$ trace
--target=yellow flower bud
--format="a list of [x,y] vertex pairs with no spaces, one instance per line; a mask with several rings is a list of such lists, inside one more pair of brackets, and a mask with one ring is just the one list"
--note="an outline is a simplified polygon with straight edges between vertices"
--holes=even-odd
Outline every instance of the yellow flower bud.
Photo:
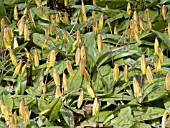
[[79,64],[80,70],[80,75],[82,76],[84,72],[85,66],[85,58],[83,57],[80,62],[80,66]]
[[147,66],[146,73],[147,81],[148,79],[149,84],[152,84],[153,82],[153,76],[151,71],[150,66]]
[[81,60],[84,56],[84,60],[86,57],[85,48],[84,44],[81,48]]
[[100,17],[99,22],[99,28],[97,29],[102,30],[103,28],[103,19],[104,21],[103,13]]
[[63,34],[63,38],[62,36],[63,39],[63,43],[66,43],[67,41],[67,35],[66,30]]
[[99,112],[99,105],[97,97],[94,99],[93,105],[92,114],[94,116],[96,116]]
[[25,114],[24,107],[25,107],[23,99],[20,103],[19,111],[19,115],[21,119],[24,118]]
[[146,21],[148,21],[149,17],[149,9],[147,8],[146,7],[145,14]]
[[57,70],[54,68],[53,74],[53,78],[56,85],[57,86],[61,85],[60,84],[60,78]]
[[18,11],[16,5],[14,8],[14,20],[18,20]]
[[35,67],[38,67],[39,65],[39,55],[36,49],[34,51],[34,61]]
[[164,20],[166,20],[166,14],[167,16],[166,11],[166,6],[164,4],[161,9],[162,15]]
[[14,43],[13,47],[14,49],[18,47],[18,42],[16,36],[14,39]]
[[81,40],[81,35],[80,30],[77,30],[77,40]]
[[67,70],[70,76],[74,76],[74,72],[72,68],[71,62],[70,62],[67,58],[66,63]]
[[69,25],[69,19],[68,14],[65,10],[64,17],[64,23],[67,25]]
[[13,114],[14,124],[17,124],[17,112],[15,110]]
[[118,33],[117,27],[115,25],[114,30],[114,35],[117,35]]
[[162,72],[161,67],[161,63],[159,58],[155,64],[155,68],[156,74],[161,74]]
[[21,18],[18,23],[18,27],[19,35],[20,37],[23,33],[24,29],[24,17],[21,17]]
[[49,57],[50,67],[54,67],[55,65],[56,55],[55,50],[51,50],[49,54]]
[[10,120],[9,111],[6,105],[5,107],[4,105],[3,109],[5,121],[6,121],[6,122],[8,126],[10,122],[8,121]]
[[96,15],[95,11],[92,11],[92,15],[93,23],[96,23]]
[[68,91],[68,80],[66,75],[63,71],[63,75],[62,86],[64,89],[64,91]]
[[164,56],[162,51],[161,48],[157,47],[158,49],[158,54],[161,64],[163,64],[164,60]]
[[87,86],[87,91],[90,97],[93,98],[95,97],[94,91],[93,90],[89,84]]
[[18,65],[18,63],[15,55],[13,51],[11,49],[10,52],[10,57],[13,65],[16,66]]
[[139,44],[141,41],[138,36],[137,32],[134,30],[134,36],[137,43]]
[[56,44],[59,40],[60,36],[59,35],[58,37],[56,33],[56,38],[55,37],[54,44]]
[[152,28],[152,23],[149,17],[147,22],[148,26],[148,29],[151,30]]
[[145,75],[146,73],[146,60],[145,55],[142,55],[141,60],[141,67],[142,75]]
[[1,20],[1,26],[5,27],[3,26],[5,26],[5,21],[3,17]]
[[103,43],[101,34],[98,34],[97,45],[98,43],[98,50],[101,55],[103,48]]
[[34,0],[34,1],[38,8],[40,5],[40,4],[39,0]]
[[82,106],[84,97],[84,93],[85,92],[81,91],[78,99],[77,106],[79,108]]
[[60,86],[56,86],[56,88],[55,97],[58,98],[62,96],[61,93]]
[[165,86],[166,90],[170,90],[170,71],[168,71],[168,72],[165,79]]
[[30,124],[29,113],[28,106],[25,106],[24,109],[25,114],[24,115],[24,120],[26,124],[26,125]]
[[8,42],[7,41],[6,37],[3,37],[3,41],[6,49],[11,49],[11,44]]
[[42,46],[42,50],[46,48],[48,40],[46,38]]
[[64,0],[64,6],[68,6],[68,0]]
[[107,4],[106,4],[105,8],[107,9],[105,10],[109,10],[109,8]]
[[138,15],[136,11],[134,11],[133,16],[133,20],[137,22],[138,20]]
[[84,76],[87,80],[88,81],[90,82],[91,79],[89,74],[87,70],[85,68],[83,74]]
[[29,18],[31,22],[34,26],[35,27],[36,27],[35,22],[33,17],[32,12],[30,9],[28,14],[29,16]]
[[22,61],[20,61],[18,65],[16,67],[14,72],[13,77],[16,77],[19,73],[22,65]]
[[130,18],[131,12],[131,6],[129,2],[128,1],[127,9],[127,13]]
[[78,47],[76,51],[75,58],[76,65],[77,67],[80,63],[81,51],[79,47]]
[[166,110],[165,111],[162,118],[162,127],[160,128],[166,128],[166,121],[168,113]]
[[29,41],[30,39],[29,37],[29,33],[27,25],[25,23],[24,28],[24,39],[25,41]]
[[27,56],[27,61],[29,62],[33,60],[32,56],[30,54],[26,48],[24,48],[26,56]]
[[141,89],[138,82],[134,76],[133,81],[133,87],[134,95],[137,99],[138,98],[142,96],[141,93]]
[[45,39],[49,39],[50,27],[47,27],[45,31]]
[[124,78],[127,83],[129,81],[128,74],[128,68],[126,64],[124,67]]
[[55,20],[57,24],[60,24],[60,21],[59,14],[56,14]]
[[155,38],[154,48],[155,54],[156,55],[158,55],[158,51],[159,43],[157,38]]
[[85,8],[84,1],[82,0],[82,13],[85,14],[86,12]]
[[21,72],[21,76],[23,76],[23,75],[26,71],[27,65],[25,63],[24,66],[22,68]]
[[118,81],[119,77],[119,68],[118,64],[115,64],[115,66],[113,70],[113,79],[116,83]]
[[4,114],[3,108],[4,106],[4,104],[2,100],[0,100],[0,103],[1,113]]

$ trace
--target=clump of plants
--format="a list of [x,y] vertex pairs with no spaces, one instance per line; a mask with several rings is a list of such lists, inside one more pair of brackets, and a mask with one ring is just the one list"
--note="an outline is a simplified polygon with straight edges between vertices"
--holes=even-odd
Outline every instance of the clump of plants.
[[168,9],[170,4],[167,0],[157,1],[145,1],[123,0],[117,1],[103,0],[83,1],[60,0],[56,1],[50,0],[7,0],[0,3],[2,10],[0,14],[1,25],[0,42],[0,102],[1,114],[0,123],[1,127],[8,127],[12,128],[19,127],[46,127],[51,126],[76,128],[83,127],[102,127],[143,128],[160,127],[164,128],[170,126],[170,120],[169,116],[170,110],[170,73],[169,69],[170,31],[170,13]]

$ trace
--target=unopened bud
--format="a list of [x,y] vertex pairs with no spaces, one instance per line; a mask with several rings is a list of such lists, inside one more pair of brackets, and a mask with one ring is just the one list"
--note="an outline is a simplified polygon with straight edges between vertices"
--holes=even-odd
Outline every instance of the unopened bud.
[[56,85],[57,86],[61,85],[60,84],[60,78],[57,70],[54,68],[53,74],[53,78]]
[[18,42],[16,36],[14,39],[14,43],[13,47],[14,49],[18,47]]
[[90,82],[91,79],[89,74],[87,70],[85,68],[83,74],[86,79],[86,80]]
[[90,97],[93,98],[95,97],[94,91],[93,90],[89,84],[87,86],[87,91]]
[[66,63],[67,70],[70,76],[74,76],[74,74],[71,63],[67,58]]
[[64,0],[64,6],[68,6],[68,0]]
[[54,67],[55,65],[56,55],[55,50],[51,50],[49,54],[49,57],[50,67]]
[[5,106],[3,107],[4,117],[7,125],[9,125],[10,121],[9,123],[10,120],[9,111],[7,107],[8,106]]
[[29,62],[33,60],[32,56],[30,54],[26,48],[24,48],[26,56],[27,56],[27,61]]
[[127,83],[129,79],[128,74],[128,68],[126,64],[124,67],[124,78]]
[[141,41],[138,36],[137,32],[134,30],[134,36],[137,43],[139,44]]
[[83,57],[80,62],[80,66],[79,64],[80,70],[80,75],[82,76],[84,72],[85,66],[85,58]]
[[21,72],[21,76],[23,76],[23,75],[26,71],[26,69],[27,65],[25,63],[24,66],[22,68]]
[[66,43],[67,41],[67,34],[68,33],[64,32],[62,37],[63,39],[63,43]]
[[160,128],[166,128],[166,121],[168,113],[166,110],[165,111],[162,118],[162,127]]
[[84,1],[82,0],[82,13],[85,14],[86,12],[85,8]]
[[115,25],[114,30],[114,35],[117,35],[118,33],[117,27]]
[[16,66],[17,66],[18,63],[15,55],[13,51],[11,49],[10,52],[10,57],[13,65]]
[[141,62],[141,67],[142,75],[145,75],[146,73],[146,60],[145,55],[142,55]]
[[138,82],[134,76],[133,81],[133,85],[134,95],[137,99],[138,98],[142,96],[141,93],[141,89]]
[[24,120],[26,124],[26,125],[30,124],[29,113],[28,106],[25,106],[24,109],[25,114],[24,115]]
[[168,23],[168,36],[170,39],[170,23]]
[[139,18],[139,25],[141,30],[145,30],[143,24],[143,22],[140,16]]
[[98,50],[101,55],[103,48],[103,42],[101,34],[98,34],[97,45],[98,43]]
[[136,11],[134,11],[133,16],[133,20],[137,22],[138,20],[138,15]]
[[16,77],[19,73],[22,65],[22,61],[20,61],[18,65],[16,67],[14,71],[13,77]]
[[57,98],[61,97],[61,93],[60,86],[56,86],[55,98],[56,97]]
[[155,64],[155,68],[156,74],[161,74],[162,72],[161,67],[161,63],[159,58]]
[[55,20],[57,24],[60,24],[60,21],[59,14],[56,14]]
[[64,91],[68,91],[68,80],[66,75],[63,71],[63,75],[62,86],[64,89]]
[[95,11],[92,11],[92,18],[94,23],[96,23],[96,15]]
[[42,83],[42,93],[45,94],[47,89],[46,86],[46,84]]
[[161,64],[163,64],[164,60],[164,56],[162,51],[161,48],[157,47],[158,49],[158,54]]
[[119,68],[118,64],[115,64],[115,66],[113,70],[113,79],[116,83],[118,81],[119,77]]
[[25,107],[23,99],[20,103],[19,111],[19,115],[21,119],[24,118],[25,114],[24,107]]
[[145,11],[145,16],[147,22],[149,18],[149,10],[148,7]]
[[155,38],[154,47],[155,55],[158,55],[158,51],[159,43],[157,38]]
[[99,112],[99,105],[97,97],[94,99],[93,105],[92,114],[94,116],[96,116]]
[[169,70],[166,76],[165,82],[165,86],[166,90],[170,90],[170,72]]
[[151,84],[153,83],[153,77],[152,72],[149,65],[148,67],[147,65],[146,74],[147,79],[150,85]]
[[8,42],[7,41],[6,37],[3,37],[3,41],[6,49],[11,49],[11,44]]
[[103,13],[100,17],[99,22],[99,30],[102,30],[103,28],[103,19],[104,21]]
[[14,8],[14,20],[18,20],[18,11],[16,5]]
[[18,27],[19,35],[20,37],[23,33],[24,29],[24,17],[21,17],[21,18],[18,23]]
[[148,26],[148,29],[151,30],[152,28],[152,23],[150,19],[150,17],[147,22]]
[[84,93],[85,92],[81,91],[78,99],[77,106],[79,108],[82,106],[84,97]]
[[46,38],[42,46],[42,50],[46,48],[48,40]]
[[30,39],[29,37],[29,33],[27,25],[25,23],[24,28],[24,39],[25,41],[29,41]]
[[50,27],[50,26],[46,28],[45,33],[45,39],[49,39]]
[[77,30],[77,40],[81,40],[81,35],[80,30]]
[[15,110],[13,114],[14,124],[17,124],[17,112]]
[[34,61],[35,67],[38,67],[39,65],[39,55],[36,49],[34,51]]
[[32,12],[30,9],[28,14],[29,16],[29,18],[31,22],[34,26],[35,27],[36,27],[35,22],[33,17]]
[[84,44],[81,48],[81,60],[83,57],[86,58],[85,48]]
[[78,47],[76,51],[75,58],[76,66],[78,66],[80,64],[81,52],[80,48]]
[[69,25],[69,20],[68,13],[66,11],[64,14],[64,23],[67,25]]
[[162,13],[163,19],[166,20],[166,14],[167,16],[166,11],[166,6],[164,4],[161,9]]
[[40,5],[40,4],[39,0],[34,0],[34,1],[38,8]]
[[130,18],[131,12],[131,6],[129,2],[128,1],[127,9],[127,13]]

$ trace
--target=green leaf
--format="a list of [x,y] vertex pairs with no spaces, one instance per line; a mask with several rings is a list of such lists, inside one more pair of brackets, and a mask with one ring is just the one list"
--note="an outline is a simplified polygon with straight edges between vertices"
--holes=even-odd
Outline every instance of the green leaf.
[[52,108],[52,112],[51,112],[49,120],[52,121],[54,121],[56,119],[62,105],[62,101],[61,97],[60,97],[57,102],[53,109]]
[[4,92],[3,95],[3,99],[4,103],[8,108],[13,109],[14,103],[13,99],[9,98],[9,97],[12,95],[6,92]]

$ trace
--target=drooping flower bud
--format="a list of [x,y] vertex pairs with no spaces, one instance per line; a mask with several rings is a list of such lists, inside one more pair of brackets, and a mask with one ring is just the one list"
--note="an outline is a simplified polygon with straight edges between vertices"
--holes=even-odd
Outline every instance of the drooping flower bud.
[[99,105],[97,97],[94,99],[93,105],[92,114],[94,116],[96,116],[99,112]]
[[13,77],[16,77],[19,73],[22,65],[22,61],[20,61],[18,65],[16,67],[14,71]]
[[161,48],[158,47],[158,54],[161,64],[163,64],[164,60],[164,56],[162,51]]
[[17,124],[17,112],[15,110],[13,114],[14,124]]
[[24,118],[25,114],[24,107],[25,107],[23,99],[20,103],[19,111],[19,115],[21,119]]
[[47,89],[46,86],[46,84],[44,83],[42,83],[42,93],[45,94]]
[[138,98],[142,96],[141,93],[141,89],[138,82],[134,76],[133,81],[133,85],[134,97]]
[[115,64],[115,66],[113,70],[113,79],[116,83],[118,81],[119,77],[119,68],[118,64]]
[[130,18],[131,12],[131,6],[129,2],[128,1],[127,9],[127,13]]
[[165,21],[166,19],[166,14],[167,16],[166,11],[166,6],[164,5],[163,4],[161,10],[163,18]]
[[135,29],[134,31],[134,37],[137,43],[139,44],[141,41],[139,38],[137,33]]
[[68,91],[68,80],[66,75],[63,71],[63,75],[62,86],[64,89],[64,91]]
[[21,72],[21,76],[23,76],[23,75],[26,71],[27,65],[25,63],[24,66],[22,68]]
[[85,68],[83,74],[87,81],[90,82],[91,79],[89,74],[87,70]]
[[68,0],[64,0],[64,6],[68,6]]
[[21,17],[21,18],[18,23],[18,27],[19,35],[20,37],[23,33],[24,29],[24,17]]
[[26,48],[24,48],[26,56],[27,56],[27,61],[29,62],[33,60],[32,56],[30,54]]
[[4,105],[3,110],[4,116],[7,126],[8,126],[10,122],[8,121],[10,121],[9,110],[6,105],[5,107]]
[[166,121],[168,113],[166,110],[165,111],[162,118],[162,127],[160,128],[166,128]]
[[77,104],[77,107],[80,108],[82,106],[84,97],[84,94],[83,89],[80,93]]
[[159,43],[157,38],[155,38],[154,47],[155,55],[158,55],[158,51]]
[[89,84],[87,86],[87,91],[90,97],[93,98],[95,97],[94,91],[93,90]]
[[7,41],[6,37],[4,35],[3,40],[4,44],[6,49],[11,49],[11,44],[8,42]]
[[149,17],[149,9],[147,8],[146,7],[145,14],[146,21],[148,21]]
[[142,55],[141,62],[141,67],[142,75],[145,75],[146,73],[146,60],[145,55]]
[[137,22],[138,20],[138,15],[136,11],[134,11],[133,16],[133,20]]
[[15,55],[13,51],[11,49],[10,52],[10,57],[13,65],[16,66],[18,65],[18,63]]
[[128,72],[128,68],[126,64],[124,67],[124,78],[127,83],[129,81]]
[[153,83],[153,77],[152,72],[149,65],[148,67],[147,65],[146,74],[147,79],[150,85],[151,84]]
[[24,28],[24,39],[25,41],[29,41],[30,40],[29,35],[29,31],[27,25],[25,23]]
[[50,67],[54,67],[55,65],[56,55],[55,50],[51,50],[49,54],[49,57]]
[[53,78],[56,85],[57,86],[61,85],[60,84],[60,78],[57,70],[54,68],[53,74]]
[[148,26],[148,29],[151,30],[152,28],[152,23],[149,17],[147,22]]
[[58,98],[62,96],[61,93],[60,86],[56,86],[56,88],[55,97]]
[[98,50],[100,54],[102,53],[103,49],[103,42],[101,34],[98,34],[97,45],[98,43]]
[[45,31],[45,39],[49,39],[50,30],[50,26],[48,26]]
[[115,25],[114,30],[114,35],[117,35],[118,33],[117,27]]
[[70,76],[74,76],[74,72],[72,68],[71,62],[70,62],[67,58],[66,63],[67,70]]
[[14,8],[14,20],[18,20],[18,11],[16,5]]
[[25,106],[24,109],[24,113],[25,111],[24,116],[24,120],[26,124],[26,125],[30,124],[29,113],[28,106]]
[[69,20],[68,13],[66,11],[64,14],[64,23],[67,25],[69,25]]
[[55,20],[57,24],[60,24],[60,21],[59,14],[56,14]]
[[161,63],[159,58],[155,64],[155,68],[156,74],[161,74],[162,72],[161,67]]
[[36,49],[34,51],[34,61],[35,67],[38,67],[39,65],[39,55]]
[[165,82],[165,86],[166,90],[170,90],[170,72],[169,70],[166,76]]
[[18,42],[16,37],[14,37],[14,42],[13,47],[14,49],[18,47]]
[[85,66],[85,58],[83,57],[80,62],[80,66],[79,64],[80,70],[80,75],[82,76],[84,72]]
[[80,64],[81,52],[80,48],[78,47],[76,51],[75,58],[76,66],[78,66]]
[[81,48],[81,60],[83,57],[86,58],[85,48],[84,44]]
[[103,19],[104,21],[103,13],[100,17],[99,22],[99,30],[102,30],[103,28]]
[[141,30],[145,30],[144,27],[143,22],[140,16],[139,18],[139,25]]
[[168,36],[170,39],[170,23],[168,23]]

